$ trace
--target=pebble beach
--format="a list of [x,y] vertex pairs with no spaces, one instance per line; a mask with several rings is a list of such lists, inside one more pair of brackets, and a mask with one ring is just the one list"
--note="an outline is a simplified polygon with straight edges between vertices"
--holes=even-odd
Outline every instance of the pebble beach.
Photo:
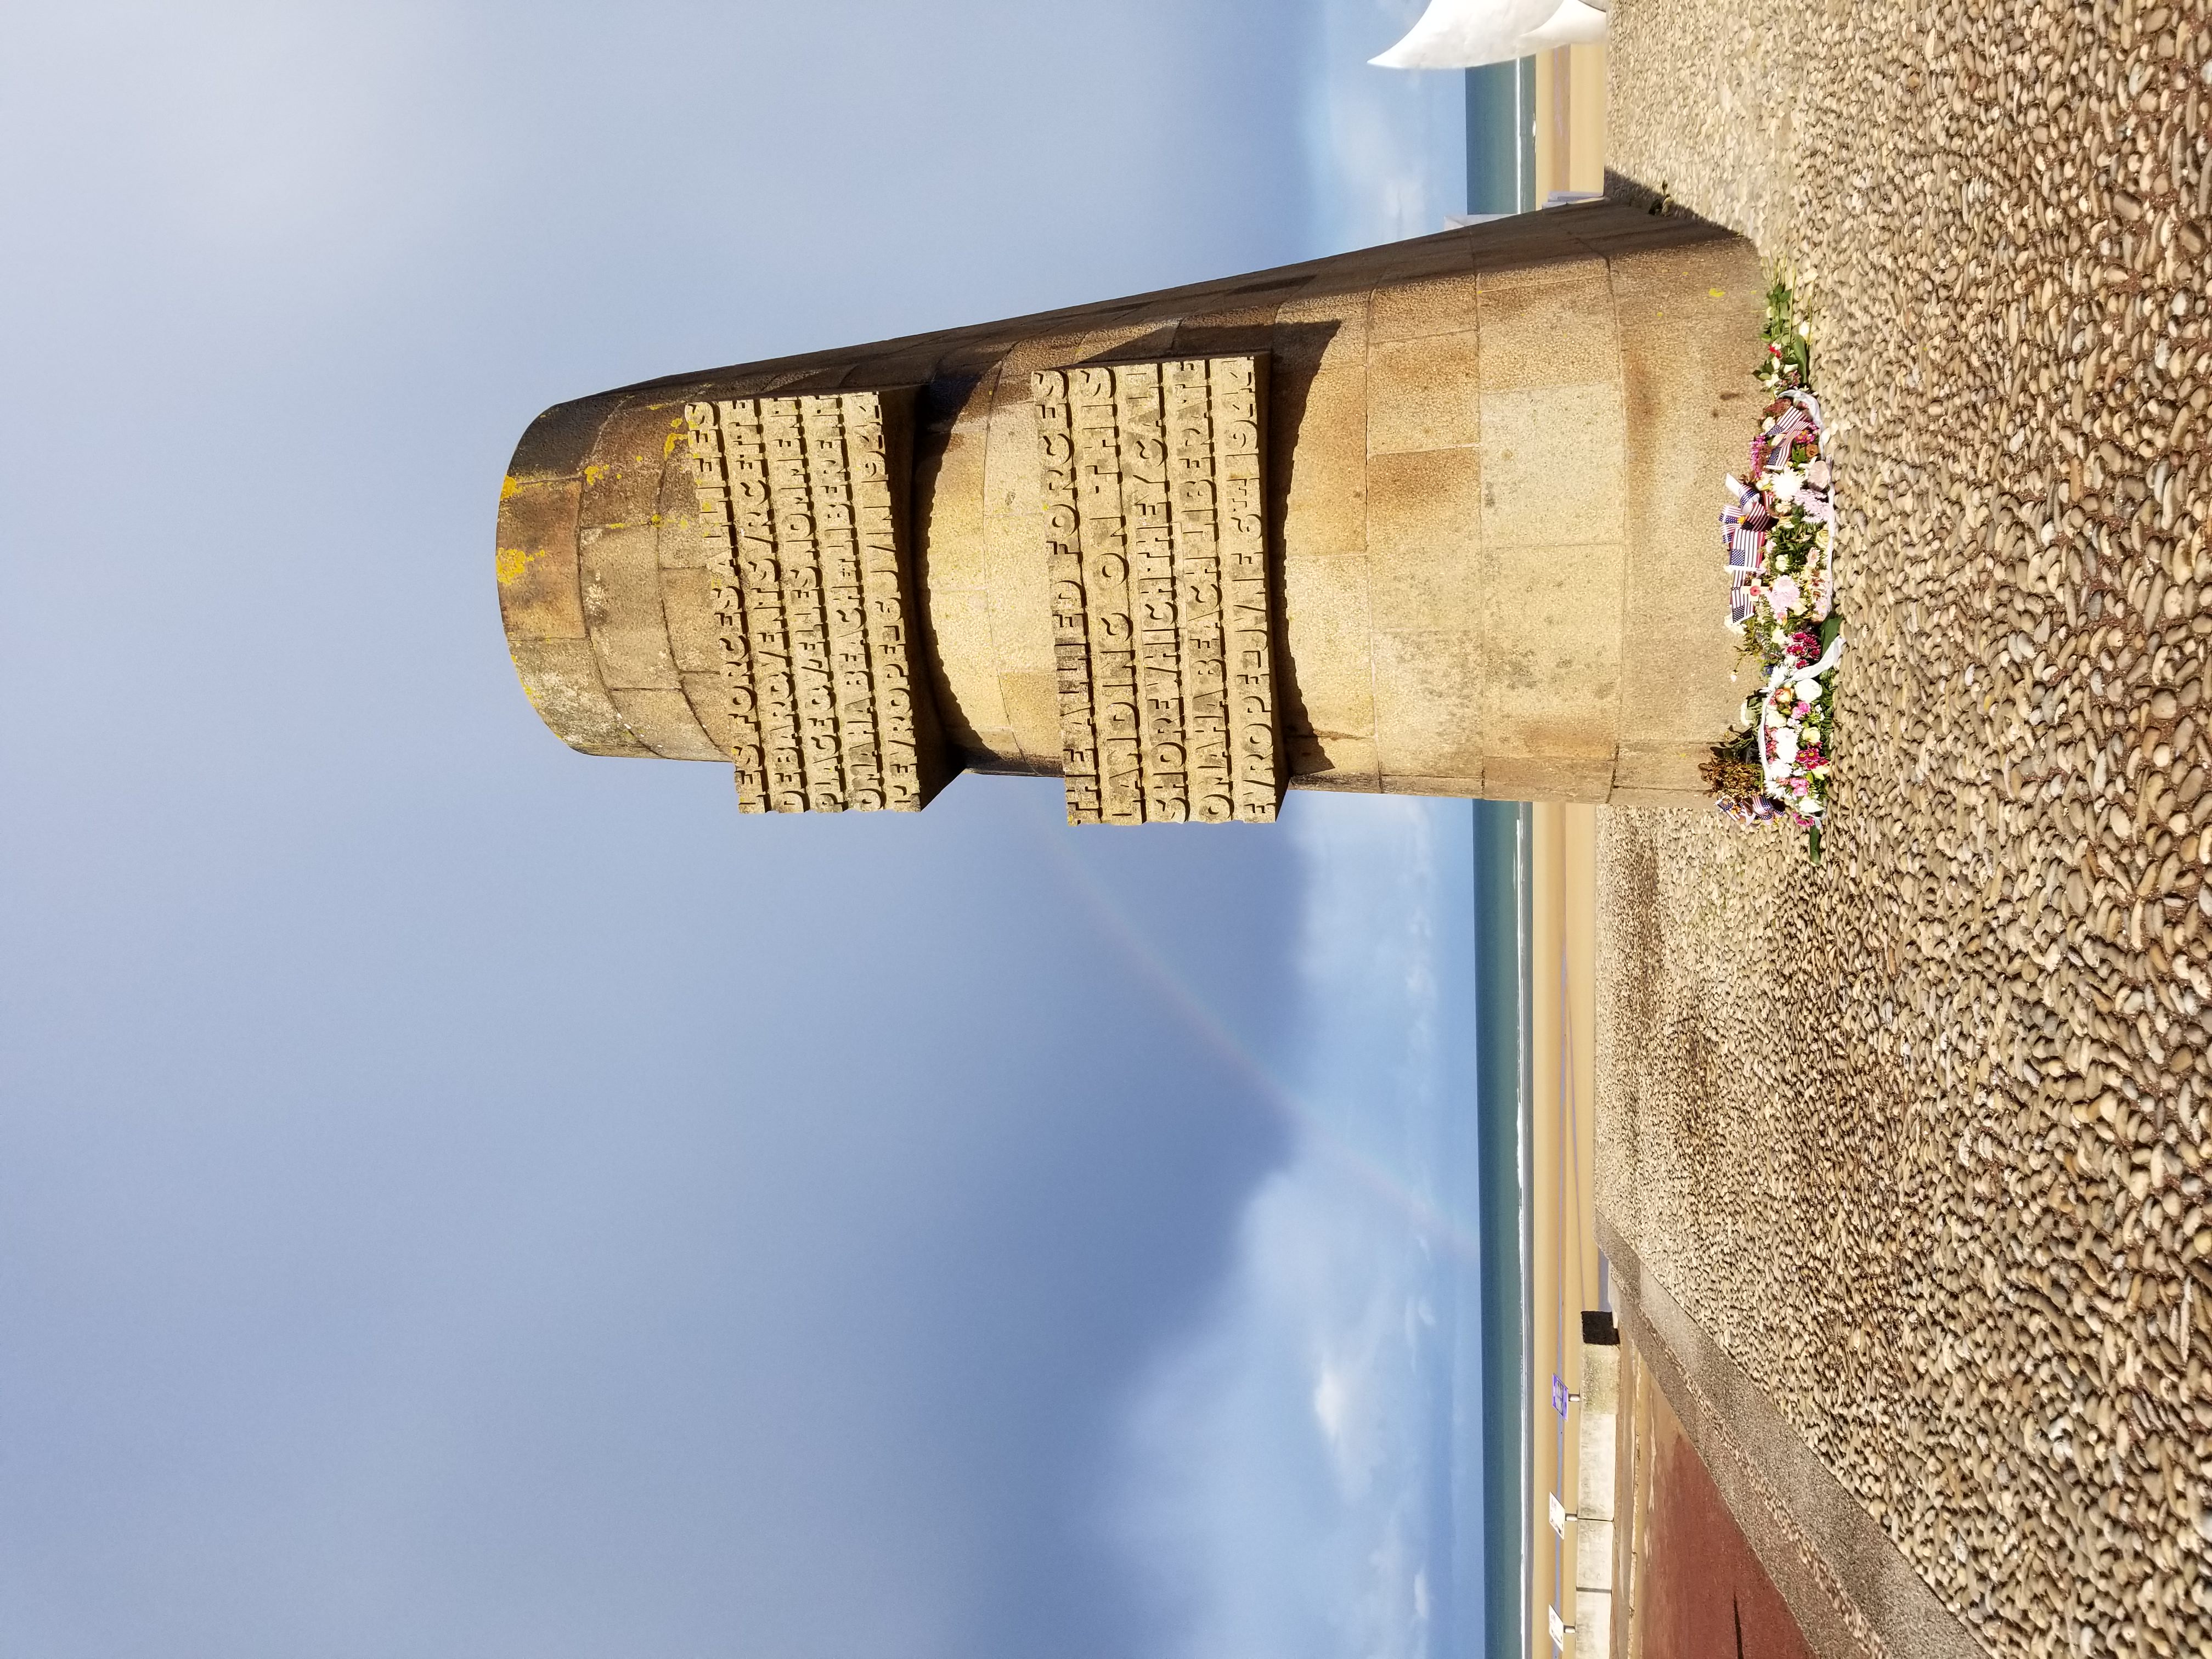
[[2212,1652],[2212,6],[1824,3],[1750,11],[1707,0],[1620,0],[1610,15],[1610,167],[1748,238],[1794,275],[1837,467],[1838,605],[1845,618],[1829,826],[1817,866],[1801,836],[1681,811],[1602,813],[1597,855],[1599,1202],[1680,1303],[1761,1390],[1982,1646],[1994,1655]]

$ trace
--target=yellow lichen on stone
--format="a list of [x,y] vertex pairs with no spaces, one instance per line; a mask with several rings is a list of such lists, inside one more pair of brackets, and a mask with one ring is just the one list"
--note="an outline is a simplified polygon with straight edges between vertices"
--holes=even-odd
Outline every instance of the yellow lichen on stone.
[[518,580],[530,563],[545,556],[545,550],[526,550],[522,549],[503,547],[497,550],[495,565],[496,580],[502,586],[509,585]]

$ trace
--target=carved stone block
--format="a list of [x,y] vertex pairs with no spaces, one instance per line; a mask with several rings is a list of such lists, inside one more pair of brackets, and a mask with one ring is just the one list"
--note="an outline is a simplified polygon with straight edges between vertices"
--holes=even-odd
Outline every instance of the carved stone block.
[[1274,819],[1282,790],[1280,724],[1273,671],[1274,605],[1265,532],[1266,356],[1248,355],[1092,365],[1036,372],[1031,380],[1040,448],[1067,817],[1071,824]]
[[1716,227],[1624,202],[1567,207],[1150,295],[656,380],[555,406],[525,431],[501,486],[495,573],[508,646],[526,691],[552,732],[586,753],[734,761],[753,811],[918,805],[954,771],[1066,776],[1066,806],[1078,823],[1268,817],[1279,787],[1710,807],[1697,769],[1736,707],[1711,489],[1742,457],[1738,401],[1758,352],[1763,282],[1756,248]]
[[917,690],[917,635],[902,541],[907,401],[863,392],[689,402],[683,411],[700,526],[706,541],[728,740],[742,811],[921,810],[942,775],[924,690]]

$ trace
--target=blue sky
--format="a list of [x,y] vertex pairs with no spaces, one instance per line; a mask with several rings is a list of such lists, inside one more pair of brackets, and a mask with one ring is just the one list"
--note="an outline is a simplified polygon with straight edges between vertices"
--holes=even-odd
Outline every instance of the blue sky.
[[12,1659],[549,1659],[600,1656],[1419,1653],[1421,1293],[1450,1247],[1424,1153],[1464,1060],[1464,808],[1295,797],[1282,827],[1068,833],[1049,783],[963,779],[917,820],[740,821],[715,768],[584,759],[544,733],[506,662],[489,568],[495,483],[521,426],[546,403],[647,376],[1150,289],[1435,228],[1461,202],[1457,86],[1365,69],[1419,6],[1155,1],[1096,12],[1012,0],[955,6],[78,4],[15,17],[0,70],[0,207],[13,231],[0,377],[0,1620]]
[[1472,1084],[1466,1018],[1472,868],[1463,812],[1410,800],[1318,797],[1286,821],[1301,862],[1296,992],[1306,1031],[1285,1048],[1289,1085],[1276,1096],[1296,1124],[1289,1156],[1253,1188],[1240,1215],[1233,1261],[1204,1317],[1149,1362],[1128,1416],[1119,1516],[1143,1583],[1175,1613],[1172,1652],[1231,1659],[1298,1655],[1472,1653],[1480,1618],[1466,1607],[1448,1619],[1450,1541],[1433,1501],[1433,1472],[1451,1467],[1452,1275],[1474,1272],[1473,1241],[1442,1154],[1445,1113],[1465,1109]]

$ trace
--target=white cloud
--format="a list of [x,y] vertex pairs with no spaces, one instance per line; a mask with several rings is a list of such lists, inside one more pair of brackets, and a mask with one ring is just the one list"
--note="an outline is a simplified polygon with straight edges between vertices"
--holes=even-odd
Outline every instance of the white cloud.
[[1428,1651],[1428,1504],[1434,1358],[1426,1125],[1438,1110],[1436,807],[1405,799],[1316,796],[1297,800],[1286,816],[1309,869],[1301,960],[1310,1035],[1297,1087],[1300,1137],[1292,1160],[1255,1194],[1242,1218],[1237,1262],[1213,1316],[1146,1380],[1130,1409],[1117,1524],[1176,1634],[1173,1651],[1212,1659],[1295,1659],[1298,1656],[1414,1659]]
[[1465,210],[1464,79],[1457,70],[1411,71],[1376,67],[1366,61],[1398,40],[1423,13],[1423,0],[1324,0],[1318,9],[1304,123],[1317,239],[1329,249],[1362,246],[1441,231],[1445,216]]

